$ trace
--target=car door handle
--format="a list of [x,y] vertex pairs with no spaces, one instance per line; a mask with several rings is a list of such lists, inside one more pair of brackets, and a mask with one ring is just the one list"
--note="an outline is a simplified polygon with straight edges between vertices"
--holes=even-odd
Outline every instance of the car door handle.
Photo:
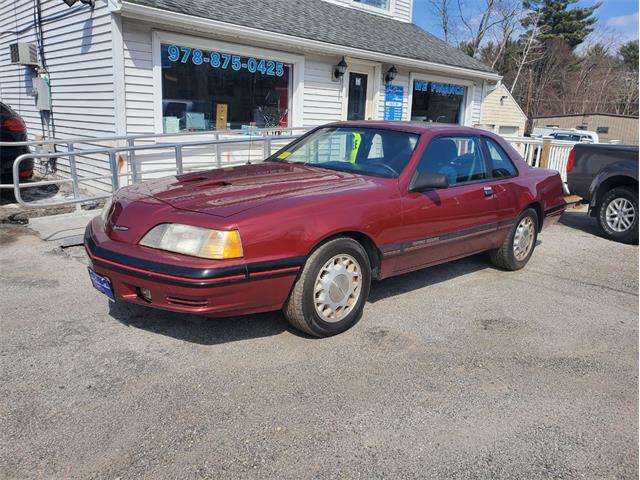
[[493,195],[494,191],[493,193],[492,187],[484,187],[484,193],[485,197],[489,197]]

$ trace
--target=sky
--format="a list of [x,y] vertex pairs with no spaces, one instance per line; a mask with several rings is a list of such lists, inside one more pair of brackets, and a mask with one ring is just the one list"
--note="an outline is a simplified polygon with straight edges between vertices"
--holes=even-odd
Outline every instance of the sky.
[[[608,39],[615,43],[620,44],[630,40],[638,39],[638,0],[602,0],[602,4],[595,14],[598,19],[593,36]],[[442,31],[437,25],[437,21],[434,16],[430,0],[414,0],[413,11],[413,22],[442,39]],[[461,0],[464,6],[470,10],[475,7],[480,8],[486,0]],[[583,6],[593,6],[596,2],[592,0],[579,0],[576,5]],[[452,4],[457,11],[457,0],[453,0]]]

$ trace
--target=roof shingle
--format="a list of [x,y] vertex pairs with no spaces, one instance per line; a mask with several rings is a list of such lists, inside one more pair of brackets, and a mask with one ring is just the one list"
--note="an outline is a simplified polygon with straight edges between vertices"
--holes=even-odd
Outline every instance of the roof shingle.
[[485,72],[495,73],[491,68],[451,46],[413,24],[319,0],[144,0],[126,0],[127,2],[272,32],[375,52]]

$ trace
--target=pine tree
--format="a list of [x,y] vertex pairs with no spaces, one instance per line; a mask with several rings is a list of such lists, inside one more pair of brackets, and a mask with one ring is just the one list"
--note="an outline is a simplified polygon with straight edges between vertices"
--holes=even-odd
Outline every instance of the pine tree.
[[522,5],[532,13],[524,19],[523,26],[530,29],[535,21],[540,30],[540,38],[543,42],[549,40],[562,39],[573,49],[582,43],[593,30],[593,26],[597,20],[593,15],[595,11],[602,4],[598,3],[590,7],[571,7],[579,0],[524,0]]

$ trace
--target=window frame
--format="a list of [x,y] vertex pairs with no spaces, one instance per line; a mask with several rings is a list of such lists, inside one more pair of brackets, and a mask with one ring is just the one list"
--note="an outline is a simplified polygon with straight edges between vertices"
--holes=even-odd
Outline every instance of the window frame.
[[407,110],[408,114],[407,120],[411,120],[413,114],[412,110],[413,106],[413,89],[415,80],[431,82],[454,84],[465,87],[465,93],[462,104],[462,110],[460,116],[461,120],[459,126],[467,126],[471,124],[472,105],[476,87],[474,82],[469,80],[465,80],[458,78],[448,77],[426,74],[418,72],[410,72],[407,96],[408,104]]
[[[483,150],[486,157],[486,161],[490,167],[490,177],[494,180],[500,180],[514,178],[519,177],[520,173],[519,170],[506,150],[495,140],[489,137],[482,135],[481,137]],[[493,174],[493,160],[490,153],[488,145],[488,141],[491,141],[499,147],[506,156],[516,173],[513,175],[501,177],[494,177]]]
[[[305,60],[304,55],[293,54],[274,50],[237,44],[190,35],[186,35],[163,31],[152,30],[152,51],[154,123],[155,134],[163,134],[163,108],[161,44],[169,44],[211,51],[218,51],[236,55],[268,59],[292,65],[292,71],[289,81],[289,96],[290,114],[288,120],[289,127],[303,124],[303,93]],[[127,106],[127,110],[131,109]]]
[[[483,179],[469,181],[462,183],[457,183],[454,185],[449,185],[445,190],[458,187],[490,182],[496,180],[491,176],[492,171],[489,168],[489,160],[485,151],[483,141],[484,136],[473,134],[438,134],[431,137],[426,145],[411,174],[412,179],[418,170],[420,164],[430,145],[434,140],[442,138],[448,138],[452,139],[457,138],[465,138],[476,139],[479,145],[479,152],[487,174],[487,178]],[[409,186],[411,182],[406,187],[409,192]]]
[[386,9],[365,4],[355,0],[351,0],[350,5],[354,8],[360,9],[369,12],[391,17],[394,15],[395,10],[395,6],[396,0],[389,0],[389,7],[390,8]]

